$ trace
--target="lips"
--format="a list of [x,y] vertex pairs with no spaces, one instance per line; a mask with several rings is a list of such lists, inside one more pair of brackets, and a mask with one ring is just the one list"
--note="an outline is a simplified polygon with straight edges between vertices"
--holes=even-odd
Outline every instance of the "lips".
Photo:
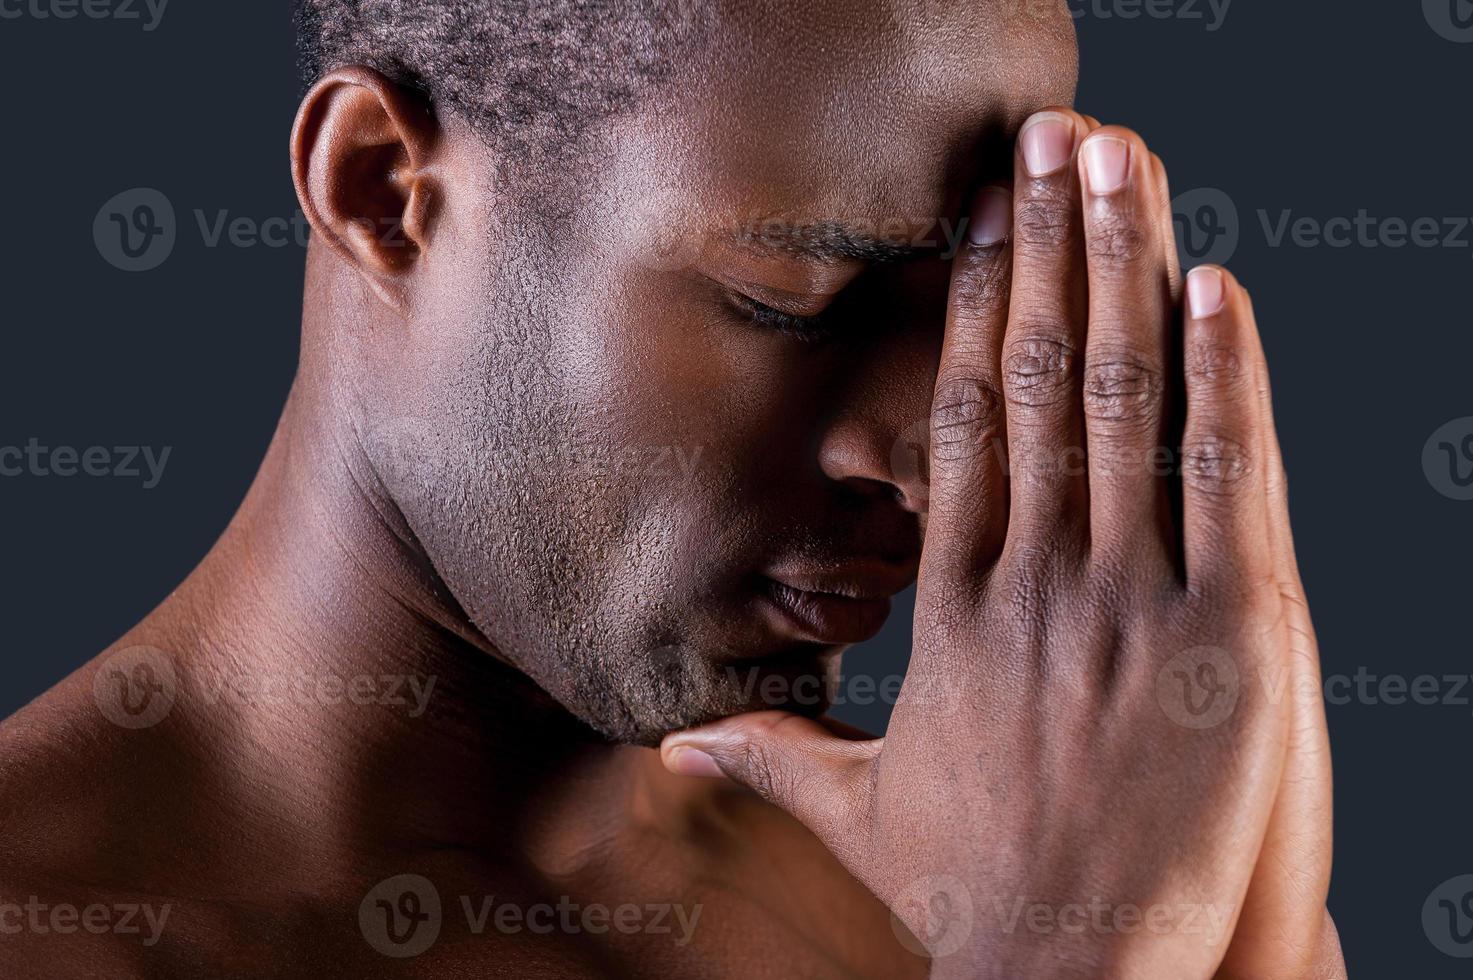
[[763,596],[779,615],[784,625],[798,638],[827,645],[848,645],[871,639],[880,631],[890,613],[892,596],[907,587],[915,576],[912,570],[885,565],[859,568],[833,573],[807,573],[797,569],[767,575]]

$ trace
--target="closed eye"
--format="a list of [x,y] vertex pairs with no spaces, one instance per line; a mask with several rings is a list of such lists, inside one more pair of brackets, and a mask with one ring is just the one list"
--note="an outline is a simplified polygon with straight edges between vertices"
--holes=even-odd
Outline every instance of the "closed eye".
[[740,292],[729,291],[729,300],[736,310],[757,326],[779,332],[809,342],[820,342],[832,336],[834,323],[828,312],[806,316],[794,314],[780,310],[756,300]]

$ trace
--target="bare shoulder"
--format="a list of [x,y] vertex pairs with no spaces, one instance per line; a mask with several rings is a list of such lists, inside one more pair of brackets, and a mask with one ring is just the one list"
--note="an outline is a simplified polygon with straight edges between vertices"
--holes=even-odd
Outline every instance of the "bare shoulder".
[[31,869],[86,881],[139,881],[144,876],[127,873],[147,866],[147,860],[179,852],[181,827],[199,824],[196,801],[211,772],[222,760],[206,758],[199,748],[198,731],[209,719],[192,718],[177,705],[184,680],[178,660],[156,647],[125,640],[107,649],[0,724],[0,817],[9,833],[0,836],[0,867]]
[[80,858],[106,839],[109,817],[116,819],[119,781],[109,776],[117,761],[113,756],[121,748],[108,730],[108,721],[77,697],[78,683],[71,677],[0,724],[0,818],[8,832],[0,837],[0,866],[10,875],[36,876],[44,870],[77,873],[81,869],[66,867],[67,857]]
[[[100,666],[94,661],[0,725],[0,851],[0,977],[106,977],[112,979],[275,975],[315,955],[362,956],[348,941],[355,937],[323,903],[257,889],[250,870],[268,874],[273,862],[261,858],[230,799],[217,792],[211,768],[226,762],[199,756],[175,724],[129,725],[110,715],[115,706],[92,690]],[[323,940],[332,932],[348,935],[337,943]]]
[[80,695],[79,678],[70,678],[0,724],[0,822],[7,830],[0,838],[0,976],[71,976],[145,977],[150,950],[158,941],[169,916],[160,901],[117,886],[113,857],[127,851],[126,840],[132,803],[126,746],[114,739],[107,719]]

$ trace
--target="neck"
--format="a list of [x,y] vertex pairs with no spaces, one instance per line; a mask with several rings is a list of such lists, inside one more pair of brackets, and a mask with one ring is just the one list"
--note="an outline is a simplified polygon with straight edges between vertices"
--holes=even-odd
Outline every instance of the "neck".
[[607,745],[518,672],[467,622],[380,485],[342,415],[304,367],[256,481],[225,535],[183,587],[127,640],[166,648],[180,660],[180,691],[174,714],[192,749],[199,753],[231,802],[271,800],[266,818],[300,847],[305,840],[326,860],[381,851],[444,847],[511,851],[556,866],[564,852],[581,850],[579,828],[614,825],[662,792],[654,752]]

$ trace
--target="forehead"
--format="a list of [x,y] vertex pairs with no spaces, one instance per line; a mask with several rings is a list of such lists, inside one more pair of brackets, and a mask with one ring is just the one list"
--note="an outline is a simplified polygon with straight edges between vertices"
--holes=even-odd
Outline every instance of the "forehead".
[[[719,11],[698,57],[655,99],[654,110],[619,122],[613,134],[613,159],[606,173],[634,205],[646,211],[674,209],[697,198],[702,218],[725,224],[774,218],[880,226],[912,222],[919,226],[955,211],[962,194],[979,180],[1006,176],[1011,157],[999,150],[1030,112],[1047,105],[1072,103],[1078,68],[1073,23],[1063,0],[988,0],[733,0],[730,8]],[[661,221],[691,217],[663,213]]]

